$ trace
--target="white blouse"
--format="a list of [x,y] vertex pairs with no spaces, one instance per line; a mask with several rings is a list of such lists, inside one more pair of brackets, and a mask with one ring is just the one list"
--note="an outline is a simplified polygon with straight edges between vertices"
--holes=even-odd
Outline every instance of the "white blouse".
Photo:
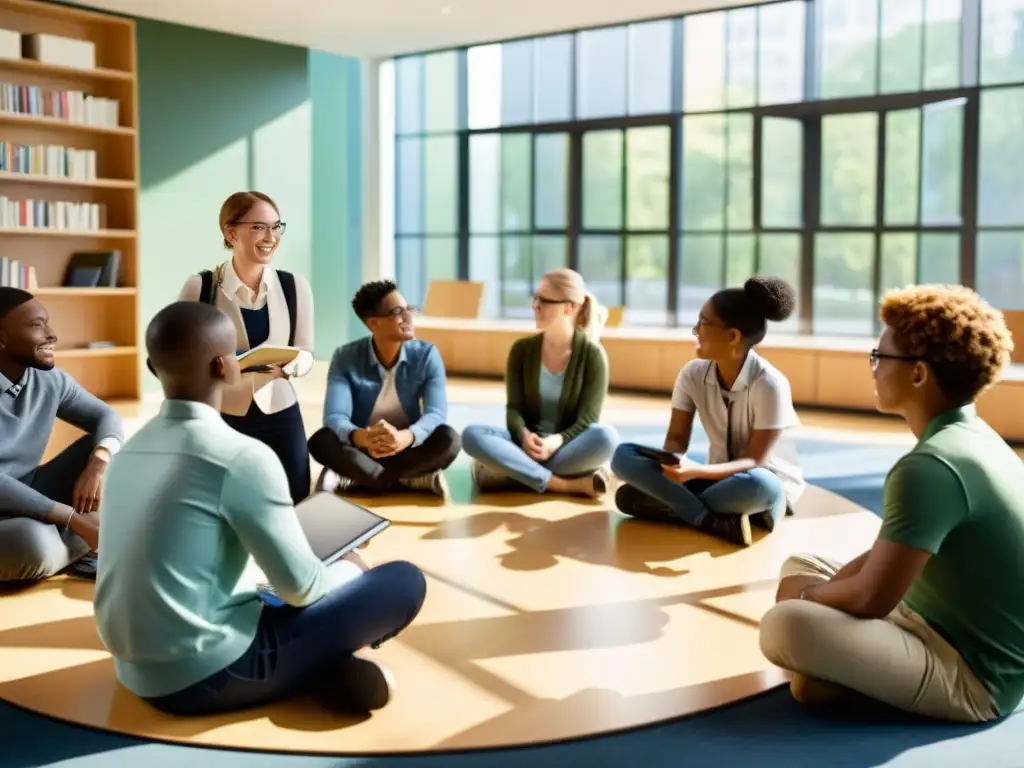
[[[269,334],[266,344],[288,346],[290,323],[287,303],[276,270],[269,265],[265,267],[259,291],[255,293],[239,279],[230,259],[221,265],[223,282],[216,294],[215,305],[232,319],[238,335],[238,349],[243,352],[251,348],[240,308],[259,309],[268,306]],[[268,414],[280,412],[299,401],[291,380],[274,378],[268,374],[246,373],[239,384],[225,389],[222,413],[243,417],[254,400],[261,411]],[[308,374],[313,364],[314,328],[313,298],[311,288],[306,278],[302,274],[294,273],[296,294],[296,324],[294,346],[305,352],[284,369],[291,376],[298,377]],[[199,300],[202,282],[200,275],[192,275],[187,279],[178,300],[193,301]]]

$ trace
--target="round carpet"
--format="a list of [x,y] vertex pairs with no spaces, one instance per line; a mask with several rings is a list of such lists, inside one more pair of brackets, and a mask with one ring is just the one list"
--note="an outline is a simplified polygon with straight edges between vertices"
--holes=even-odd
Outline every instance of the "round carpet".
[[470,505],[443,504],[408,495],[375,500],[371,505],[394,524],[360,553],[369,564],[407,558],[427,573],[428,595],[422,613],[409,629],[370,654],[393,669],[398,685],[393,702],[370,717],[349,719],[325,713],[315,702],[302,700],[231,715],[197,719],[172,718],[155,712],[116,683],[111,662],[94,629],[91,583],[60,578],[0,598],[0,698],[32,711],[92,727],[192,745],[303,753],[380,754],[500,747],[584,737],[685,716],[757,694],[784,683],[784,674],[766,662],[757,645],[758,621],[772,603],[779,569],[786,556],[802,550],[847,560],[869,547],[879,527],[878,517],[835,494],[812,486],[801,500],[796,515],[742,551],[692,530],[625,519],[604,503],[514,493],[477,496]]

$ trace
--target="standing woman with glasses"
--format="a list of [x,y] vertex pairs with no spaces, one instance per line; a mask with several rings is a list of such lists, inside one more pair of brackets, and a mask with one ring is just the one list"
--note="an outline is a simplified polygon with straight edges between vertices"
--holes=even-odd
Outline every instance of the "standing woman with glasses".
[[613,427],[598,423],[609,386],[607,357],[596,339],[608,315],[587,290],[581,275],[571,269],[560,269],[545,274],[532,301],[538,334],[515,341],[510,351],[506,368],[506,428],[472,424],[462,433],[463,450],[473,458],[472,475],[477,488],[487,490],[519,483],[539,493],[548,491],[595,497],[607,492],[609,477],[603,467],[610,459],[618,439]]
[[[625,484],[616,491],[616,506],[623,513],[642,519],[688,524],[744,546],[751,545],[751,520],[770,532],[806,487],[794,448],[782,439],[784,431],[799,425],[787,377],[753,350],[766,335],[768,321],[783,321],[792,314],[796,293],[788,283],[776,277],[752,277],[740,288],[726,288],[714,294],[702,307],[695,329],[697,358],[686,364],[679,373],[672,396],[672,416],[662,451],[675,456],[657,456],[653,450],[629,442],[618,447],[612,461],[612,470]],[[709,440],[708,464],[702,465],[685,459],[696,413]]]
[[294,504],[307,497],[311,486],[310,465],[304,424],[291,378],[307,374],[312,367],[314,317],[312,291],[304,276],[274,269],[271,263],[285,230],[277,205],[268,195],[254,191],[233,193],[222,205],[219,220],[224,246],[232,256],[214,269],[188,278],[179,299],[213,304],[234,321],[238,338],[238,354],[264,344],[297,347],[305,352],[285,367],[271,366],[267,371],[243,372],[239,383],[226,389],[221,412],[226,422],[238,431],[265,443],[277,454],[286,472]]

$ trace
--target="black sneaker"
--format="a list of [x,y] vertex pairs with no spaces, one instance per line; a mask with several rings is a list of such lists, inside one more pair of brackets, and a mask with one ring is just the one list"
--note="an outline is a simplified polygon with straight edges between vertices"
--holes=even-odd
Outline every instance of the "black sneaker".
[[353,654],[332,668],[332,673],[324,676],[320,686],[322,694],[328,697],[333,706],[345,712],[361,714],[380,709],[389,703],[393,688],[392,675],[387,669],[373,661]]
[[679,522],[673,516],[669,507],[657,499],[628,484],[623,484],[617,490],[615,496],[615,506],[620,512],[638,519],[659,522]]
[[94,581],[96,580],[98,562],[96,554],[91,553],[84,556],[66,568],[65,574],[77,578]]
[[[777,523],[769,512],[765,511],[757,514],[751,515],[751,523],[769,532],[773,531]],[[788,502],[784,513],[784,517],[793,516],[793,511]]]
[[751,546],[752,539],[749,515],[728,514],[709,512],[700,524],[700,529],[741,546]]

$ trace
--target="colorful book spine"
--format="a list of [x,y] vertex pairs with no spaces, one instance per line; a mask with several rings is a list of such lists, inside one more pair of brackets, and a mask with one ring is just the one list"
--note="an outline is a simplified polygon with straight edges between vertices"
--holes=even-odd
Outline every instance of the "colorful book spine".
[[74,123],[100,127],[119,127],[119,100],[96,96],[75,90],[63,90],[41,86],[12,83],[0,83],[0,112],[52,118]]
[[0,257],[0,286],[19,288],[25,290],[34,290],[37,286],[35,268],[28,264],[5,257]]
[[105,228],[106,209],[104,205],[97,203],[15,199],[0,196],[0,229],[26,228],[77,231],[97,231]]
[[56,145],[27,145],[4,141],[0,141],[0,172],[15,173],[64,179],[85,181],[97,179],[97,154],[95,150],[74,148]]

